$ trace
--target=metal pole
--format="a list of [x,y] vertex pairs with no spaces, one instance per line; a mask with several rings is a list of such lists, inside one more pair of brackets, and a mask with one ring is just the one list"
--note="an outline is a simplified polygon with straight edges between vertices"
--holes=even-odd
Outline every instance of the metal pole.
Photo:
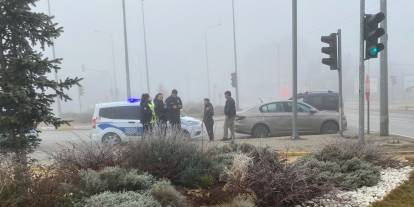
[[81,95],[82,86],[78,86],[78,97],[79,101],[78,99],[79,103],[79,113],[82,113],[82,97],[81,99],[82,93]]
[[141,0],[142,19],[143,33],[144,44],[145,56],[145,60],[146,74],[147,92],[149,93],[151,92],[150,87],[149,67],[148,64],[148,52],[147,47],[146,32],[145,19],[144,4],[144,0]]
[[112,34],[110,34],[111,44],[112,55],[113,71],[114,88],[115,92],[114,90],[115,96],[115,100],[118,100],[119,98],[119,92],[117,83],[117,79],[116,62],[115,53],[114,44],[114,40]]
[[343,118],[344,114],[343,107],[343,97],[342,78],[342,38],[341,29],[338,29],[337,37],[338,39],[338,78],[339,88],[338,86],[339,94],[339,113],[340,117],[339,118],[339,132],[340,136],[343,136]]
[[239,76],[238,71],[237,54],[237,48],[236,31],[235,13],[235,0],[232,0],[232,4],[233,24],[233,31],[234,49],[234,62],[236,77],[237,78],[235,90],[236,94],[236,105],[237,109],[240,109],[239,96]]
[[280,56],[280,44],[277,44],[277,64],[278,70],[277,68],[278,82],[278,90],[277,95],[278,99],[280,99],[281,89],[281,64],[280,59],[281,61]]
[[388,94],[388,43],[387,14],[387,0],[381,0],[381,7],[380,5],[381,10],[385,15],[385,19],[381,23],[381,27],[386,31],[385,35],[381,37],[381,41],[384,45],[385,49],[380,53],[380,136],[389,136],[389,127]]
[[[60,116],[61,116],[62,112],[61,107],[61,101],[59,97],[56,98],[57,108],[57,115]],[[56,55],[55,48],[54,44],[52,44],[52,58],[55,59],[56,59]],[[51,16],[51,7],[50,0],[47,1],[48,5],[48,15]],[[57,70],[55,70],[54,77],[56,82],[60,81],[58,76]]]
[[359,70],[359,128],[358,132],[359,142],[361,143],[365,143],[364,132],[364,79],[365,72],[364,59],[364,27],[365,5],[365,0],[360,0],[360,45]]
[[205,32],[205,47],[206,65],[207,81],[208,93],[208,97],[211,98],[211,90],[210,71],[209,64],[208,47],[208,31],[211,29],[221,26],[221,24],[215,24],[217,25],[212,25],[208,27],[207,28]]
[[297,130],[297,0],[292,0],[292,91],[293,95],[292,114],[292,139],[298,139],[299,137]]
[[125,0],[122,0],[123,19],[124,38],[125,59],[126,78],[126,83],[127,97],[131,97],[131,90],[130,81],[129,62],[128,47],[127,28],[126,17],[125,4]]
[[208,93],[208,97],[211,98],[210,83],[210,78],[209,65],[208,48],[208,39],[207,34],[208,30],[206,30],[205,35],[205,51],[206,61],[206,65],[207,81]]
[[[367,134],[370,134],[370,96],[368,96],[366,97],[367,101]],[[368,87],[367,85],[366,87]]]

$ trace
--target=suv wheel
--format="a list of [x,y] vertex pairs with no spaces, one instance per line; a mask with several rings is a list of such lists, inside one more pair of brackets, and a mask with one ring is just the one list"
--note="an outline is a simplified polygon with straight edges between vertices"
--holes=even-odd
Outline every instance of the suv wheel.
[[257,125],[253,128],[252,133],[253,137],[256,138],[260,138],[269,137],[270,133],[269,129],[267,128],[268,127],[262,124],[258,124],[260,125]]
[[119,144],[121,143],[121,139],[119,135],[115,133],[106,133],[102,138],[102,142],[105,144]]
[[333,121],[328,121],[324,123],[321,128],[321,134],[334,134],[338,133],[339,129],[339,127],[337,123]]

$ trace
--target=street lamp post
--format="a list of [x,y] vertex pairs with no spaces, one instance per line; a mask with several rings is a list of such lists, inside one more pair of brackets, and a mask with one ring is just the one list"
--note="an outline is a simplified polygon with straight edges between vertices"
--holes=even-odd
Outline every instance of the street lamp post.
[[125,0],[122,0],[123,21],[124,42],[125,56],[125,60],[126,78],[126,83],[127,97],[129,98],[131,95],[130,76],[129,67],[129,62],[128,47],[127,28],[126,17],[125,4]]
[[297,111],[297,70],[298,66],[297,59],[297,0],[292,0],[292,84],[292,98],[292,139],[299,139],[299,137],[297,127],[297,116],[298,118]]
[[148,58],[147,41],[146,34],[145,17],[144,4],[144,0],[141,0],[141,7],[142,19],[143,35],[145,58],[146,75],[147,91],[148,93],[152,92],[150,90],[150,82],[149,71]]
[[237,46],[236,31],[235,12],[235,0],[232,0],[232,10],[233,34],[233,40],[234,58],[234,62],[236,78],[237,78],[235,90],[236,92],[236,105],[237,109],[240,109],[239,96],[239,76],[238,72],[237,53]]
[[207,82],[208,93],[208,97],[211,98],[210,75],[209,68],[209,64],[208,47],[208,31],[214,28],[221,26],[221,24],[215,24],[217,25],[212,25],[208,27],[207,28],[205,32],[205,48],[206,64]]
[[[59,97],[56,98],[57,108],[57,115],[60,116],[61,116],[62,113],[61,108],[61,101]],[[55,59],[56,59],[55,47],[53,43],[52,45],[52,58]],[[51,16],[51,7],[50,0],[47,1],[48,7],[48,15]],[[59,80],[58,74],[56,69],[55,71],[54,76],[56,82],[60,81]]]

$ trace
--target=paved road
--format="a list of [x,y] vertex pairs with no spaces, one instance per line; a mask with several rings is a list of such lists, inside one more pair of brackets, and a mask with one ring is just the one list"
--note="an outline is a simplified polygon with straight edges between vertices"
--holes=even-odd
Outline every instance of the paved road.
[[[414,138],[414,111],[391,111],[390,114],[390,133],[392,134],[406,136]],[[358,129],[358,109],[345,109],[345,112],[350,130],[355,131]],[[371,119],[370,117],[370,126],[372,132],[379,132],[379,122],[380,124],[379,112],[374,110],[370,112]],[[366,117],[366,111],[365,114]]]

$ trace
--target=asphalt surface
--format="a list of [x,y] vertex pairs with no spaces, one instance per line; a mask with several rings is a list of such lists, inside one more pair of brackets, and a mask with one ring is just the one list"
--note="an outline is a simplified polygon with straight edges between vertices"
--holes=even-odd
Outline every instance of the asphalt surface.
[[[389,120],[390,134],[404,136],[409,137],[414,139],[414,111],[410,110],[405,111],[389,111]],[[345,109],[345,113],[348,122],[349,130],[356,133],[358,128],[358,120],[359,118],[357,109]],[[379,132],[380,124],[380,116],[379,111],[373,109],[370,113],[370,130],[373,134]],[[365,110],[365,127],[367,130],[367,114]]]
[[[53,130],[44,130],[40,135],[42,142],[38,149],[33,155],[34,158],[42,160],[47,158],[49,154],[59,149],[59,145],[64,145],[70,142],[82,140],[89,140],[92,130],[88,129],[80,129],[78,130],[63,130],[59,131]],[[390,113],[390,132],[391,134],[409,137],[414,139],[414,111],[394,111]],[[345,109],[345,113],[348,121],[348,134],[357,134],[358,124],[358,110],[354,109]],[[379,131],[379,111],[371,111],[371,132],[374,133]],[[223,138],[223,121],[220,120],[215,122],[215,132],[216,140]],[[249,136],[237,134],[237,138],[246,138]],[[204,130],[204,140],[208,140],[206,132]]]

